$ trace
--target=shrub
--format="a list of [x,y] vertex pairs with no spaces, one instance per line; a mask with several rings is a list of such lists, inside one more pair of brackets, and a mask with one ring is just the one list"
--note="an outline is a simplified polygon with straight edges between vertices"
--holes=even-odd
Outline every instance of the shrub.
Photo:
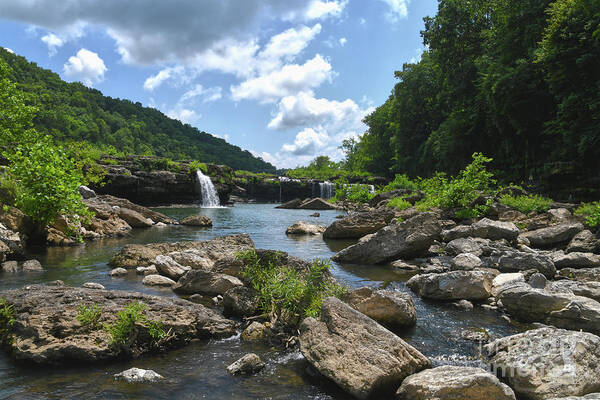
[[409,208],[412,207],[412,204],[403,198],[399,197],[395,197],[388,202],[388,207],[396,208],[396,209],[400,210],[404,210]]
[[332,265],[322,260],[316,260],[311,263],[307,271],[299,271],[291,267],[283,265],[278,265],[275,259],[260,261],[255,251],[251,250],[246,252],[238,253],[237,258],[244,261],[244,267],[242,271],[242,277],[248,281],[258,294],[259,298],[259,307],[261,311],[277,320],[282,316],[294,316],[299,317],[298,321],[305,317],[320,315],[322,299],[329,296],[340,296],[346,291],[342,285],[331,283],[327,278],[327,274]]
[[208,169],[206,164],[195,160],[191,162],[189,166],[189,172],[192,173],[196,173],[197,170],[200,170],[204,173],[202,174],[206,174],[208,173]]
[[500,196],[500,203],[526,214],[536,211],[537,212],[544,212],[548,210],[553,202],[552,199],[537,195],[523,195],[515,196],[508,194]]
[[116,321],[111,324],[105,324],[104,328],[111,336],[111,345],[126,345],[131,339],[134,332],[135,325],[139,323],[146,328],[153,341],[157,342],[166,337],[167,333],[164,330],[162,323],[156,321],[152,321],[147,318],[146,313],[147,305],[136,301],[127,305],[124,310],[118,312]]
[[0,298],[0,343],[8,332],[10,327],[14,324],[15,320],[15,313],[13,305],[9,304],[8,303],[5,298]]
[[78,313],[76,318],[81,324],[84,328],[94,329],[98,327],[102,312],[102,307],[97,304],[93,304],[92,306],[88,307],[85,305],[81,305],[78,309]]
[[361,184],[349,184],[344,181],[338,180],[336,183],[336,187],[335,196],[331,200],[332,202],[346,200],[357,203],[366,203],[373,198],[376,194],[371,193],[371,189],[369,185]]
[[590,203],[585,203],[583,204],[575,210],[575,214],[578,215],[584,216],[589,227],[594,228],[600,227],[600,201]]
[[416,182],[411,180],[406,174],[399,174],[395,176],[394,180],[387,185],[382,188],[380,192],[388,192],[399,189],[406,189],[416,191],[419,189],[419,184]]

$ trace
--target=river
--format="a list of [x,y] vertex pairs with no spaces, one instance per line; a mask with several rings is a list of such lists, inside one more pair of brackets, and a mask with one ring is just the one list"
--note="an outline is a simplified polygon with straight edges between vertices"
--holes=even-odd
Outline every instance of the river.
[[[229,339],[194,343],[184,348],[159,355],[147,356],[137,360],[100,365],[82,365],[66,367],[35,367],[15,363],[4,354],[0,354],[0,399],[138,399],[142,398],[165,399],[346,399],[350,397],[313,374],[298,350],[283,351],[259,344],[248,344],[235,337]],[[162,296],[175,296],[171,291],[145,287],[134,271],[124,278],[110,278],[107,262],[125,244],[181,241],[186,240],[205,240],[224,235],[249,233],[257,248],[281,250],[305,259],[328,258],[353,241],[325,241],[320,237],[292,237],[285,234],[286,227],[299,220],[327,225],[334,221],[338,211],[320,211],[320,218],[308,217],[313,211],[275,209],[273,204],[241,204],[228,208],[157,208],[157,210],[177,219],[197,213],[213,218],[213,228],[174,226],[137,229],[125,238],[99,240],[74,247],[31,250],[28,256],[39,259],[46,269],[43,273],[0,274],[0,290],[17,288],[27,284],[48,282],[59,279],[72,287],[88,282],[99,282],[109,289],[135,290]],[[479,365],[477,343],[463,339],[463,332],[485,330],[493,338],[512,334],[522,330],[501,318],[498,313],[478,307],[471,311],[465,311],[448,304],[424,301],[413,295],[403,284],[409,277],[385,266],[353,266],[334,264],[333,274],[342,283],[351,287],[368,285],[410,292],[416,302],[418,316],[417,327],[396,333],[431,359],[434,364]],[[151,369],[166,377],[165,382],[149,385],[130,385],[114,381],[112,375],[134,366]],[[231,377],[224,368],[248,352],[256,352],[268,366],[258,374],[247,377]]]

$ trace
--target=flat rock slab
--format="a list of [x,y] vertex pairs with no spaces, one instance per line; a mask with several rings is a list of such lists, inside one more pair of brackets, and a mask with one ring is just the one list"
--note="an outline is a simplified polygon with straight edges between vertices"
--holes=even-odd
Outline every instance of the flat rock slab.
[[578,396],[600,391],[600,338],[590,333],[571,331],[549,327],[529,331],[519,334],[499,339],[489,344],[484,347],[493,371],[511,387],[520,398],[536,400],[543,400],[555,397]]
[[309,363],[323,375],[330,379],[347,392],[360,399],[365,399],[380,393],[393,393],[406,377],[422,370],[430,365],[429,360],[417,350],[370,318],[355,310],[338,299],[330,297],[323,301],[321,320],[306,318],[300,328],[300,347],[302,353]]
[[[148,352],[152,352],[183,345],[194,339],[225,337],[235,334],[237,324],[201,305],[178,299],[152,296],[134,292],[115,291],[59,286],[30,285],[20,289],[0,292],[0,298],[5,298],[8,303],[14,306],[15,322],[9,329],[8,338],[5,342],[10,354],[16,359],[42,364],[72,362],[95,362],[135,357]],[[135,324],[127,344],[123,346],[111,344],[111,335],[102,328],[103,324],[113,324],[117,319],[117,313],[133,302],[143,303],[146,307],[144,312],[147,320],[161,323],[167,336],[156,343],[151,337],[146,326],[141,322]],[[96,305],[101,307],[101,314],[95,326],[83,326],[78,320],[78,308],[83,305],[90,307]]]

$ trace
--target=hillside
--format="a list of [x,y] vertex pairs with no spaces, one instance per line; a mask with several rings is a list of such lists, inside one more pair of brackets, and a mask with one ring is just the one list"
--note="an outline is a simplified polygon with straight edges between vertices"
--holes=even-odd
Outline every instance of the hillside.
[[0,58],[5,60],[12,70],[11,80],[17,83],[20,90],[28,94],[28,103],[37,107],[38,112],[34,122],[36,128],[39,132],[51,134],[58,142],[85,141],[102,146],[112,146],[121,152],[128,154],[154,155],[178,160],[191,159],[212,163],[223,164],[235,169],[240,169],[255,172],[275,172],[275,167],[250,153],[189,125],[170,118],[154,108],[144,107],[139,103],[104,96],[100,91],[88,88],[80,83],[66,83],[56,73],[42,68],[20,56],[11,53],[0,47]]

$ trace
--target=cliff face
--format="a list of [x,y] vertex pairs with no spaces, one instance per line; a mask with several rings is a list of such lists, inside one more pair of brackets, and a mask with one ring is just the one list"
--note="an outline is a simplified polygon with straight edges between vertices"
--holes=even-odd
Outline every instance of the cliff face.
[[[114,196],[125,198],[137,204],[152,206],[193,203],[200,201],[201,195],[197,180],[196,170],[192,168],[189,162],[174,162],[156,157],[138,156],[128,156],[127,158],[103,157],[99,162],[107,171],[103,186],[92,187],[99,194],[110,194]],[[211,164],[206,164],[206,174],[210,177],[219,195],[221,204],[226,204],[229,200],[229,196],[233,187],[233,170],[229,167]]]

